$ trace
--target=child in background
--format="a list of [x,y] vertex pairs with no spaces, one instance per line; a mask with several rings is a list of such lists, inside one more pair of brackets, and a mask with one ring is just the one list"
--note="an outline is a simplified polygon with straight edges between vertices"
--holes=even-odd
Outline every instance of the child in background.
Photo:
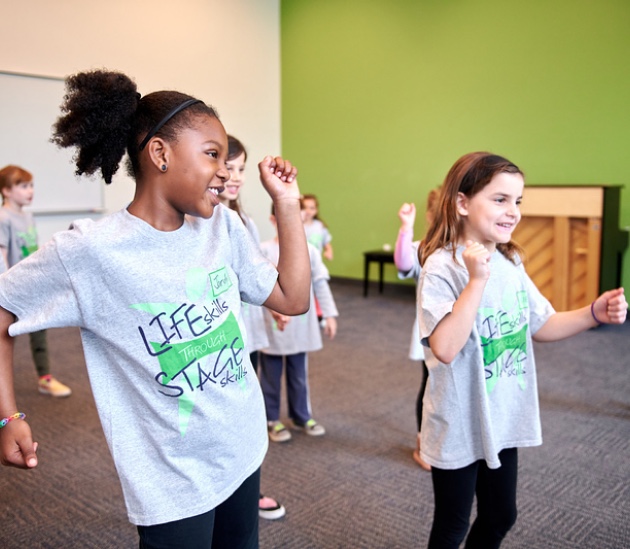
[[[31,205],[33,197],[33,178],[31,173],[18,166],[10,165],[0,170],[0,190],[3,202],[0,211],[0,249],[6,268],[10,268],[38,249],[37,233],[32,213],[24,211],[22,207]],[[67,397],[72,393],[71,389],[52,376],[50,370],[46,333],[45,329],[30,333],[30,345],[33,358],[38,377],[38,389],[40,393],[56,397]]]
[[[304,194],[301,201],[302,215],[307,241],[316,248],[323,257],[329,261],[333,260],[333,251],[331,243],[332,237],[325,223],[319,217],[319,203],[317,197],[313,194]],[[316,296],[314,302],[314,306],[318,320],[323,327],[324,323],[322,309]]]
[[307,241],[311,244],[322,254],[324,258],[330,261],[333,259],[333,251],[331,243],[332,237],[326,225],[319,217],[319,203],[317,197],[313,194],[304,194],[302,198],[302,216],[307,237]]
[[[226,165],[230,178],[225,185],[224,191],[219,194],[219,201],[225,206],[236,211],[257,244],[260,245],[260,238],[258,230],[252,218],[246,215],[241,206],[239,196],[241,188],[245,182],[245,167],[247,159],[247,152],[242,142],[233,136],[228,135],[228,151]],[[241,306],[243,319],[247,335],[247,344],[251,362],[255,372],[258,370],[259,350],[267,346],[268,342],[263,315],[263,308],[243,302]],[[268,520],[275,520],[283,517],[286,513],[284,506],[274,499],[261,494],[259,500],[259,516]]]
[[[288,406],[289,416],[295,427],[312,436],[320,436],[325,434],[325,428],[312,417],[308,381],[308,353],[322,349],[322,338],[315,309],[311,307],[305,314],[292,318],[272,310],[265,310],[265,320],[270,346],[260,352],[261,366],[260,379],[266,408],[269,438],[275,442],[286,442],[292,438],[291,433],[279,419],[280,407],[282,373],[285,368]],[[311,304],[315,297],[320,301],[324,323],[324,331],[330,339],[334,339],[337,329],[337,320],[338,312],[328,283],[329,275],[318,251],[308,244],[311,268]],[[262,243],[261,248],[264,255],[275,265],[281,256],[277,238]],[[272,205],[271,223],[275,225],[277,219]]]
[[[219,194],[219,201],[225,206],[237,212],[256,244],[260,245],[260,238],[258,229],[252,218],[247,215],[243,210],[240,202],[239,195],[241,188],[245,182],[245,169],[247,158],[247,153],[243,144],[233,136],[228,135],[228,155],[226,163],[226,167],[231,176],[223,192]],[[248,335],[248,350],[254,370],[258,370],[258,351],[268,345],[268,341],[265,328],[262,308],[257,306],[248,304],[244,302],[242,312],[244,321]]]
[[467,538],[466,547],[498,548],[516,519],[517,448],[542,444],[535,365],[532,341],[554,341],[574,335],[603,323],[624,323],[628,306],[622,288],[605,292],[590,305],[573,311],[556,313],[525,272],[518,247],[510,238],[521,217],[519,208],[524,188],[524,176],[518,167],[500,156],[480,152],[465,155],[456,162],[447,175],[440,195],[435,222],[431,225],[420,250],[421,275],[419,281],[419,331],[423,342],[428,342],[425,361],[430,372],[424,400],[421,455],[430,464],[435,498],[435,512],[429,543],[430,548],[457,548],[466,537],[473,500],[477,495],[477,516]]
[[[401,224],[396,243],[394,255],[394,260],[400,279],[413,278],[417,284],[421,269],[418,258],[418,249],[421,244],[421,241],[413,241],[413,236],[416,213],[415,204],[404,203],[398,213]],[[424,359],[424,351],[420,341],[417,314],[412,330],[409,359],[421,362],[422,374],[420,389],[416,401],[416,410],[417,428],[416,447],[412,453],[413,460],[424,469],[430,472],[430,465],[423,460],[421,456],[422,401],[428,377],[428,371]],[[434,218],[434,211],[439,193],[438,189],[432,189],[427,198],[426,214],[427,225],[431,224]]]
[[127,151],[128,169],[137,182],[133,200],[125,209],[98,220],[76,220],[71,230],[59,232],[45,246],[0,276],[0,439],[0,462],[20,468],[34,468],[38,461],[31,431],[16,403],[12,380],[12,336],[53,326],[80,326],[90,381],[104,433],[120,477],[130,522],[137,525],[141,548],[257,548],[260,467],[268,446],[262,394],[246,350],[240,302],[269,306],[285,314],[303,314],[309,307],[310,263],[301,219],[295,167],[281,157],[266,157],[259,165],[262,183],[276,206],[281,260],[276,267],[263,257],[237,213],[220,206],[218,196],[230,177],[225,165],[228,151],[227,135],[214,109],[198,99],[170,90],[140,96],[134,82],[122,73],[92,70],[69,77],[60,120],[55,125],[54,141],[62,147],[77,147],[77,174],[100,172],[108,184]]

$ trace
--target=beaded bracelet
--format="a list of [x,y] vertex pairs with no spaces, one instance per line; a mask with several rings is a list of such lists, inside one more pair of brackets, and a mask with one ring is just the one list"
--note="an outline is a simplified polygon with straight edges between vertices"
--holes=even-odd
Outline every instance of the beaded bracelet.
[[593,301],[590,308],[593,319],[595,320],[598,325],[602,325],[603,323],[597,319],[597,318],[594,311],[594,307],[595,301]]
[[4,427],[11,421],[17,419],[22,419],[22,420],[26,418],[26,414],[18,412],[16,413],[0,420],[0,429]]

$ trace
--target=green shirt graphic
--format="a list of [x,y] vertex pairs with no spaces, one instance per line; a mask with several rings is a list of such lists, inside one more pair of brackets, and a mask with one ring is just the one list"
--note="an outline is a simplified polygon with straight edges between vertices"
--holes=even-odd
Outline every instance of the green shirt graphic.
[[[236,317],[220,300],[220,296],[231,288],[232,284],[226,268],[221,268],[209,273],[202,269],[190,269],[186,277],[187,284],[186,295],[204,315],[196,314],[188,320],[190,327],[199,331],[200,335],[187,340],[174,343],[169,338],[161,342],[149,341],[154,356],[157,356],[161,369],[159,379],[166,390],[161,393],[167,396],[177,396],[179,403],[179,422],[180,434],[184,436],[194,407],[196,395],[208,384],[224,387],[235,381],[244,390],[246,383],[242,366],[244,347],[244,342]],[[131,307],[153,314],[154,319],[171,318],[182,308],[181,304],[158,303],[135,304]],[[224,319],[217,328],[210,329],[218,319]],[[192,310],[192,305],[187,307]]]

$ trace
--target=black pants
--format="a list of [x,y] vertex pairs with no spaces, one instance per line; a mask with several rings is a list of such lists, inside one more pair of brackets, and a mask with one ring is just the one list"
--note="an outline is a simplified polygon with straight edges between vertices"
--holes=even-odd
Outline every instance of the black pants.
[[516,496],[518,457],[516,447],[499,452],[501,466],[497,469],[489,469],[483,459],[461,469],[447,470],[431,467],[435,501],[435,510],[433,524],[429,541],[429,549],[458,549],[467,534],[474,496],[477,495],[477,517],[466,540],[465,549],[491,549],[498,548],[507,533],[516,521]]
[[172,522],[150,526],[137,526],[140,538],[139,549],[258,549],[258,505],[260,485],[260,470],[257,470],[225,501],[212,510],[200,515]]
[[34,361],[37,374],[40,377],[50,374],[50,372],[47,343],[47,339],[46,330],[29,333],[30,340],[30,344],[32,355]]
[[419,433],[421,430],[422,419],[423,411],[423,399],[426,388],[428,377],[428,370],[426,364],[424,360],[421,361],[422,373],[421,383],[416,403],[416,411],[418,431]]
[[258,372],[259,354],[261,354],[257,351],[253,351],[255,352],[250,353],[250,359],[255,373],[257,374]]

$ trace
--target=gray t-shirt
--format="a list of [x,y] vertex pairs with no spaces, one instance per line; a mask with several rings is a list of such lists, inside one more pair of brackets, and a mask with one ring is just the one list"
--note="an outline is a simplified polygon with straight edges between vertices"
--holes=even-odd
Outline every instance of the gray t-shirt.
[[13,266],[26,257],[35,252],[38,248],[38,242],[36,229],[32,213],[24,211],[22,212],[16,212],[4,207],[0,207],[0,247],[7,249],[7,256],[8,268]]
[[[425,361],[430,372],[423,402],[423,421],[421,429],[422,458],[435,467],[445,469],[461,468],[483,458],[491,469],[500,467],[499,452],[505,448],[534,446],[542,444],[535,365],[531,336],[555,313],[547,299],[542,296],[526,273],[520,261],[515,265],[497,251],[490,256],[490,274],[470,337],[453,362],[449,364],[440,363],[427,346]],[[460,246],[457,251],[458,265],[453,261],[451,250],[442,249],[432,254],[425,263],[419,280],[418,307],[420,337],[424,344],[439,322],[448,314],[469,280],[468,272],[461,257],[464,248]]]
[[332,241],[332,237],[327,227],[319,219],[313,219],[309,225],[304,224],[307,241],[317,249],[322,254],[324,247]]
[[19,318],[10,328],[11,335],[60,326],[80,326],[90,381],[104,433],[120,477],[130,521],[141,526],[162,523],[202,514],[226,500],[262,463],[268,444],[262,395],[242,337],[241,300],[261,305],[269,296],[277,280],[277,269],[263,257],[237,214],[218,206],[210,219],[187,218],[179,230],[162,233],[124,210],[97,221],[79,220],[71,230],[57,233],[50,242],[0,277],[0,304]]
[[[269,343],[266,332],[263,314],[263,308],[243,302],[242,307],[243,318],[247,334],[248,352],[258,351],[268,346]],[[252,219],[243,213],[240,214],[243,219],[247,228],[257,245],[260,245],[260,240],[258,228]]]
[[[278,330],[275,322],[270,312],[265,309],[264,313],[269,345],[262,352],[274,355],[289,355],[299,353],[316,351],[322,348],[322,341],[321,332],[314,303],[314,296],[317,297],[324,318],[339,316],[328,282],[329,274],[322,260],[319,252],[312,245],[308,243],[312,282],[310,292],[310,300],[311,306],[306,313],[292,317],[283,331]],[[262,253],[276,266],[279,258],[279,246],[277,241],[272,240],[261,243]]]

